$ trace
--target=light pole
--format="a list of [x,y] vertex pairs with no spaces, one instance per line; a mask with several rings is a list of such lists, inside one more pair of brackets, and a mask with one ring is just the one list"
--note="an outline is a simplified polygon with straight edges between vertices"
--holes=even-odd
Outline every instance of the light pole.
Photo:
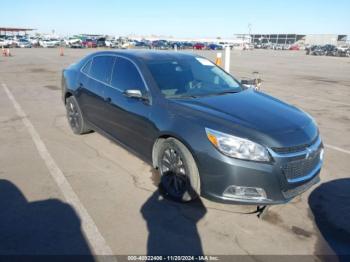
[[252,24],[250,23],[249,22],[248,27],[250,39],[250,43],[252,43]]

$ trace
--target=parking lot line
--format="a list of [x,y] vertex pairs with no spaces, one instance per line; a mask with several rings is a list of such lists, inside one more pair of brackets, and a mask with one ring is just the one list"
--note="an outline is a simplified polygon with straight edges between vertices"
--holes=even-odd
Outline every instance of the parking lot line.
[[343,149],[332,145],[326,144],[325,143],[325,147],[338,151],[346,154],[350,154],[350,151],[348,150]]
[[61,170],[53,159],[46,146],[40,137],[40,136],[20,105],[16,100],[6,84],[2,83],[3,88],[14,107],[18,116],[21,118],[24,125],[27,129],[32,139],[39,154],[45,163],[53,179],[61,191],[67,202],[72,205],[78,214],[82,222],[82,228],[95,255],[113,255],[112,251],[102,235],[99,231],[95,223],[81,202]]

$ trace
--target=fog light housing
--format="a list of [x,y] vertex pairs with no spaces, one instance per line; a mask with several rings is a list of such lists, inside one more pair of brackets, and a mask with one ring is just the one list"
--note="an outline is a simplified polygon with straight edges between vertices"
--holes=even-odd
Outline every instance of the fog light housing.
[[253,187],[233,186],[234,185],[230,186],[224,191],[223,196],[226,198],[241,200],[248,200],[260,201],[267,200],[265,189]]

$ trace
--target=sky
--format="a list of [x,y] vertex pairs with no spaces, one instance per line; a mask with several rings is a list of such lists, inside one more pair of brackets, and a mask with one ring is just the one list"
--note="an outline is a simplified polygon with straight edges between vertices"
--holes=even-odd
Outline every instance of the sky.
[[2,2],[0,12],[0,26],[34,28],[43,33],[51,33],[53,29],[58,34],[62,36],[83,33],[117,35],[158,35],[180,37],[231,37],[237,33],[248,33],[250,24],[252,33],[284,33],[317,34],[327,33],[332,34],[350,34],[350,0],[327,1],[323,0],[219,0],[147,0],[143,1],[131,0],[61,0],[57,1],[35,0],[12,0]]

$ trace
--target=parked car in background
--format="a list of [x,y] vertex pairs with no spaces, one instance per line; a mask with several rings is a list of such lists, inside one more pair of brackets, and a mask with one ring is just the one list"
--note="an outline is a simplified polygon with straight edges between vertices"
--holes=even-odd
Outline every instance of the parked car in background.
[[289,50],[295,51],[299,51],[300,49],[301,48],[297,45],[291,45],[289,48]]
[[337,56],[346,57],[350,57],[350,46],[348,45],[341,45],[343,46],[338,46],[337,49]]
[[0,38],[0,47],[8,48],[7,47],[7,43],[5,39],[6,38]]
[[119,48],[120,46],[118,41],[114,39],[106,39],[105,42],[106,47],[113,48]]
[[306,54],[309,55],[314,55],[316,56],[325,55],[325,53],[322,47],[323,46],[317,45],[313,45],[313,46],[306,48]]
[[273,44],[268,42],[267,43],[263,43],[262,45],[262,49],[271,49],[271,47]]
[[282,46],[282,50],[290,50],[291,45],[289,44],[283,44]]
[[311,55],[312,51],[313,51],[318,47],[315,45],[310,45],[312,46],[307,46],[305,47],[306,55]]
[[219,46],[220,44],[224,50],[226,47],[231,47],[229,48],[233,49],[233,44],[232,43],[224,42],[219,42]]
[[105,47],[106,45],[105,40],[106,42],[106,38],[102,37],[103,38],[98,38],[96,41],[96,46],[99,47]]
[[170,47],[169,43],[165,40],[157,40],[152,42],[152,47],[156,49],[165,50],[169,49]]
[[317,56],[321,56],[325,55],[325,51],[322,46],[316,46],[316,47],[313,51],[312,50],[310,54],[313,55]]
[[58,47],[60,45],[61,41],[58,39],[52,38],[50,39],[40,40],[39,42],[40,46],[44,47],[45,48],[51,48]]
[[97,47],[97,43],[95,39],[85,39],[82,43],[83,46],[87,48],[95,48]]
[[32,46],[31,42],[28,40],[24,38],[23,38],[19,40],[18,43],[18,47],[25,48],[31,48]]
[[243,50],[254,50],[254,45],[252,44],[247,43],[243,44]]
[[328,44],[328,45],[323,46],[322,49],[323,49],[326,56],[337,56],[338,52],[338,50],[336,46]]
[[3,46],[6,47],[16,47],[18,46],[17,42],[17,38],[16,40],[13,36],[5,36],[3,39]]
[[136,42],[134,46],[137,48],[148,49],[152,48],[151,47],[148,43],[141,41],[137,41],[139,42]]
[[70,44],[70,48],[78,48],[76,49],[84,48],[84,45],[83,47],[82,41],[78,42],[75,42]]
[[17,36],[11,36],[13,37],[9,38],[9,42],[11,42],[10,47],[16,48],[14,47],[19,47],[19,40],[22,38]]
[[197,43],[193,45],[193,48],[197,50],[204,50],[206,48],[205,44],[201,43]]
[[31,43],[33,47],[39,47],[40,45],[39,41],[40,41],[39,37],[29,37],[29,39],[28,39]]
[[212,44],[207,45],[207,49],[210,50],[221,50],[224,48],[220,45],[216,44],[212,43]]
[[193,43],[189,42],[183,42],[183,48],[186,49],[193,49]]
[[147,51],[137,51],[99,52],[91,54],[64,70],[62,76],[62,98],[66,108],[68,122],[74,134],[83,134],[93,130],[105,135],[111,139],[121,143],[158,169],[160,174],[160,186],[169,197],[178,201],[185,202],[193,200],[199,195],[219,202],[261,205],[281,204],[288,202],[320,181],[319,175],[323,162],[323,146],[316,122],[310,115],[296,108],[266,94],[245,88],[235,78],[207,59],[190,53]]
[[175,47],[179,49],[184,49],[185,47],[184,42],[170,42],[169,44],[172,49],[175,49]]
[[283,46],[284,47],[282,44],[273,44],[271,47],[271,49],[276,50],[284,50]]
[[350,51],[349,46],[346,45],[338,46],[328,44],[323,46],[317,45],[315,45],[306,47],[306,53],[307,55],[324,56],[332,56],[345,57],[350,56],[349,53]]
[[71,38],[64,39],[64,44],[69,47],[73,47],[71,46],[77,43],[81,44],[82,42],[83,41],[79,38],[73,37],[69,37]]
[[130,47],[131,45],[131,43],[127,41],[123,41],[125,42],[121,42],[120,46],[122,49],[126,49]]

